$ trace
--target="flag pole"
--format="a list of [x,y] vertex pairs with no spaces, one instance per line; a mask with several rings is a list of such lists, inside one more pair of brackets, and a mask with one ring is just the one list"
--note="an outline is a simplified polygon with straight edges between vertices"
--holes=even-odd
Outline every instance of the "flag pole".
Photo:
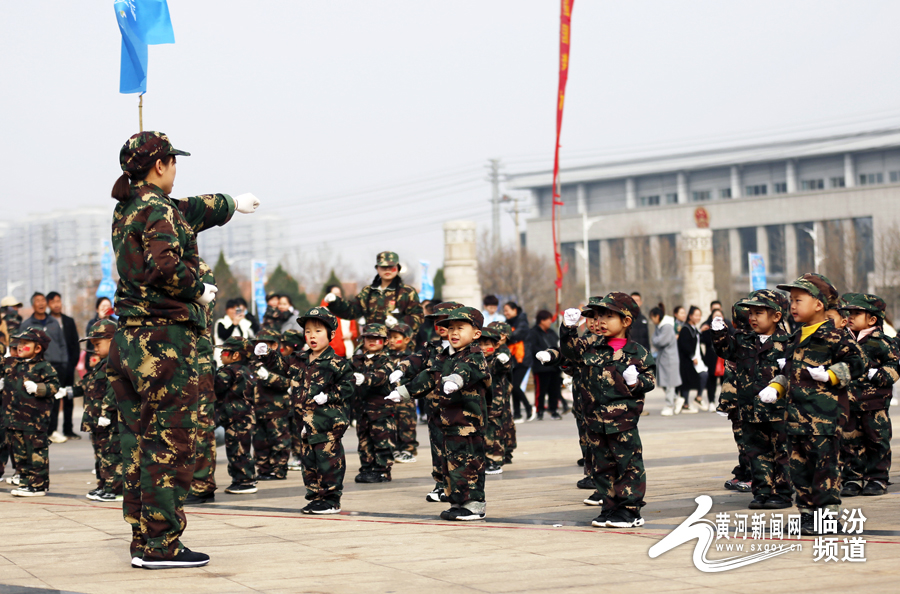
[[139,132],[143,132],[143,121],[142,114],[143,98],[143,94],[142,92],[139,96],[139,103],[138,107],[139,113]]

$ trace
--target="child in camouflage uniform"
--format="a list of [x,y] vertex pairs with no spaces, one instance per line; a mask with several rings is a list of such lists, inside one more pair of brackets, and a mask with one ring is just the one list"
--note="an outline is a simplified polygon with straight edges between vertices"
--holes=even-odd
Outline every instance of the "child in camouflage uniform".
[[645,504],[646,476],[642,459],[642,448],[637,426],[644,406],[644,395],[655,387],[655,361],[641,345],[628,338],[630,328],[641,311],[630,295],[614,292],[605,296],[595,308],[602,339],[595,342],[577,340],[577,328],[582,313],[578,308],[566,310],[561,331],[563,356],[584,364],[591,397],[584,402],[586,438],[591,447],[592,476],[597,490],[603,498],[601,514],[591,522],[593,526],[624,528],[644,525],[639,509]]
[[463,521],[484,519],[486,508],[484,487],[485,467],[485,428],[486,398],[491,394],[491,377],[487,362],[477,343],[482,333],[483,317],[478,308],[462,307],[451,311],[437,326],[447,328],[447,335],[450,345],[446,352],[448,356],[422,372],[408,384],[400,386],[388,397],[396,401],[431,392],[437,396],[429,414],[437,416],[443,436],[442,471],[451,508],[441,513],[442,520]]
[[[399,402],[396,407],[396,433],[394,457],[394,463],[412,463],[416,461],[418,442],[416,438],[416,431],[417,417],[415,400]],[[402,361],[408,358],[412,353],[410,345],[413,335],[411,327],[404,323],[400,322],[389,331],[389,354],[393,368],[397,369]]]
[[[738,464],[731,471],[733,478],[725,482],[723,487],[727,490],[748,493],[752,491],[752,474],[746,450],[737,395],[736,378],[736,366],[734,362],[725,360],[723,379],[719,402],[715,412],[721,416],[728,418],[732,426],[733,436],[738,452]],[[732,318],[735,336],[745,338],[753,335],[749,320],[749,309],[741,302],[736,302],[732,308]]]
[[336,332],[337,320],[326,307],[313,307],[297,320],[303,327],[308,350],[303,351],[290,370],[294,413],[302,422],[301,436],[303,479],[307,490],[306,499],[311,502],[300,511],[307,514],[339,514],[346,462],[341,440],[349,424],[345,402],[352,397],[355,383],[352,368],[347,360],[336,355],[329,344]]
[[[6,463],[10,460],[10,449],[7,438],[6,416],[4,412],[8,409],[12,394],[12,384],[7,389],[5,379],[11,371],[17,359],[17,341],[12,337],[9,342],[9,355],[3,358],[0,362],[0,477],[4,475]],[[6,481],[10,484],[18,484],[18,478],[14,472],[14,476],[9,477]],[[13,336],[17,333],[10,333]]]
[[814,523],[814,511],[827,511],[837,515],[840,511],[840,424],[850,382],[863,375],[867,367],[865,355],[849,334],[836,328],[833,322],[825,317],[825,310],[838,299],[837,291],[826,277],[808,272],[792,283],[776,287],[791,292],[791,314],[799,326],[791,337],[786,350],[786,363],[781,373],[769,387],[762,390],[759,397],[763,402],[771,403],[780,398],[786,398],[788,436],[791,478],[796,494],[796,503],[801,515],[801,534],[816,535],[820,532]]
[[7,431],[7,441],[10,445],[14,467],[19,478],[18,488],[11,491],[11,495],[26,497],[44,496],[49,489],[49,442],[48,431],[53,399],[65,397],[65,390],[61,391],[57,374],[49,362],[44,360],[43,354],[50,342],[49,336],[41,329],[28,329],[13,336],[17,343],[17,360],[4,377],[4,387],[10,390],[10,403],[3,411]]
[[264,329],[255,337],[254,358],[249,366],[257,378],[255,394],[254,415],[256,423],[253,439],[258,481],[285,480],[287,476],[287,467],[291,445],[290,419],[292,412],[289,391],[290,386],[286,363],[279,350],[280,334],[272,329]]
[[[281,341],[281,353],[285,360],[286,368],[289,369],[299,357],[305,345],[305,340],[301,332],[292,329],[288,329],[282,334]],[[290,420],[291,448],[291,454],[288,466],[288,471],[302,471],[302,466],[300,460],[301,447],[300,446],[300,437],[301,425],[297,419],[291,413]]]
[[503,465],[512,464],[513,451],[517,447],[515,425],[512,410],[512,368],[515,364],[511,351],[506,344],[512,332],[511,326],[503,322],[492,322],[487,326],[497,332],[499,339],[496,356],[504,355],[510,359],[510,371],[504,374],[496,375],[492,372],[492,386],[497,385],[502,394],[501,429],[499,438],[502,443],[504,452]]
[[492,378],[491,389],[487,399],[487,413],[485,429],[486,469],[484,474],[493,475],[502,473],[505,456],[504,443],[502,437],[502,423],[503,411],[508,394],[504,391],[509,382],[496,381],[501,377],[506,377],[511,374],[512,366],[509,354],[497,352],[500,341],[500,334],[494,329],[487,327],[482,330],[481,337],[478,342],[488,364]]
[[749,309],[749,322],[754,333],[736,333],[732,335],[721,317],[714,318],[711,323],[712,342],[717,355],[737,366],[734,380],[744,445],[751,468],[753,500],[749,504],[749,509],[784,509],[792,506],[792,493],[785,427],[786,413],[783,400],[765,404],[757,396],[780,372],[785,360],[785,349],[789,337],[784,328],[783,318],[790,306],[784,294],[771,290],[754,291],[741,305]]
[[868,362],[868,372],[851,382],[849,393],[849,415],[847,424],[843,427],[842,454],[842,486],[841,497],[851,497],[859,495],[876,496],[885,494],[889,479],[892,429],[888,412],[894,383],[900,379],[898,372],[898,346],[883,334],[885,302],[877,296],[868,294],[848,293],[842,297],[841,309],[848,314],[848,326],[866,355]]
[[251,361],[252,345],[249,340],[238,337],[230,337],[223,343],[221,353],[222,364],[217,371],[215,380],[216,412],[220,424],[225,430],[225,444],[228,463],[227,471],[233,483],[224,491],[230,494],[251,494],[257,492],[257,484],[254,478],[254,460],[251,454],[251,446],[255,421],[254,416],[254,397],[257,379],[246,364]]
[[363,341],[362,349],[352,357],[351,364],[354,372],[357,419],[358,452],[360,460],[360,472],[355,478],[356,483],[378,483],[391,481],[391,469],[393,464],[394,438],[396,433],[395,416],[395,403],[384,399],[391,391],[388,379],[393,367],[389,353],[384,349],[387,338],[387,329],[382,323],[368,323],[361,334]]

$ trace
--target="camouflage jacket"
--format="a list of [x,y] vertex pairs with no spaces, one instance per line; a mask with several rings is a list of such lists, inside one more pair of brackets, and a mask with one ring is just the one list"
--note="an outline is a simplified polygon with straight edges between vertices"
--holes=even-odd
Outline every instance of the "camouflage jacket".
[[[254,407],[255,419],[261,419],[280,418],[290,416],[292,412],[291,399],[288,391],[291,386],[289,371],[286,361],[279,351],[272,349],[264,357],[254,356],[249,365],[256,379]],[[264,381],[258,374],[259,369],[264,367],[268,372],[268,376]]]
[[[488,417],[496,419],[502,417],[504,408],[509,406],[510,398],[512,392],[511,375],[515,360],[507,347],[503,345],[497,349],[491,357],[487,359],[491,376],[491,396],[488,402]],[[509,358],[503,363],[498,356],[503,353]]]
[[[787,397],[787,433],[797,435],[837,435],[840,421],[847,413],[849,405],[847,391],[852,379],[860,377],[868,368],[865,354],[849,333],[836,328],[831,320],[826,320],[814,333],[801,342],[802,325],[793,333],[787,345],[787,362],[781,374],[773,382],[780,385]],[[834,373],[838,380],[837,385],[812,379],[807,368],[822,366]]]
[[734,362],[725,360],[721,391],[720,390],[719,401],[716,410],[728,414],[731,419],[733,413],[739,415],[740,408],[738,404],[737,393],[735,382],[736,366]]
[[[32,359],[17,359],[13,365],[7,369],[4,379],[5,389],[10,391],[9,405],[3,411],[6,429],[27,432],[42,432],[48,429],[55,396],[60,387],[58,376],[52,365],[40,358],[40,354]],[[37,384],[37,392],[29,395],[24,386],[24,381],[31,381]]]
[[355,354],[351,360],[352,371],[364,375],[365,379],[364,384],[355,387],[355,398],[359,406],[355,410],[378,411],[391,411],[395,408],[393,402],[384,399],[392,390],[388,380],[390,375],[395,368],[390,355],[386,350],[373,356],[363,353]]
[[[492,388],[492,380],[488,364],[480,348],[473,344],[457,351],[448,348],[434,358],[434,365],[424,370],[405,387],[411,397],[428,393],[432,399],[431,414],[437,415],[438,422],[446,434],[461,435],[482,434],[486,420],[486,399],[490,396]],[[454,381],[460,388],[451,394],[444,394],[443,383],[447,380]]]
[[232,422],[248,420],[252,424],[254,420],[254,401],[257,379],[249,367],[242,361],[220,366],[216,373],[215,382],[215,393],[216,397],[215,408],[219,423],[222,427],[228,427]]
[[[618,433],[635,428],[643,410],[645,394],[655,387],[655,360],[642,346],[632,340],[628,341],[622,349],[616,351],[608,345],[605,338],[591,339],[590,337],[579,339],[576,328],[562,326],[561,333],[562,339],[561,352],[564,357],[583,364],[583,380],[588,393],[581,404],[585,421],[595,432]],[[632,364],[638,371],[637,384],[629,387],[621,374]]]
[[[290,371],[295,421],[300,419],[305,430],[310,444],[324,443],[333,437],[338,440],[342,437],[349,423],[346,413],[346,402],[352,397],[355,386],[352,368],[347,360],[337,356],[329,345],[315,360],[310,360],[311,350],[304,351]],[[321,394],[328,395],[325,405],[319,405],[314,401],[314,397]]]
[[7,356],[0,359],[0,378],[4,379],[4,385],[2,391],[0,391],[0,428],[6,428],[6,416],[5,411],[9,410],[9,407],[14,389],[13,383],[6,381],[18,360],[15,356]]
[[399,322],[405,323],[416,333],[423,319],[424,314],[417,292],[413,287],[404,284],[397,276],[386,289],[381,289],[381,282],[380,277],[376,277],[372,284],[363,288],[359,295],[351,300],[338,299],[328,305],[328,309],[337,316],[346,319],[355,319],[363,316],[367,323],[377,323],[384,324],[388,315],[392,315]]
[[732,381],[736,394],[736,400],[742,422],[784,421],[786,413],[784,399],[778,399],[775,403],[767,404],[761,401],[758,396],[760,391],[771,384],[777,376],[782,374],[777,359],[785,359],[789,335],[782,333],[774,334],[763,343],[757,333],[736,332],[732,335],[727,328],[719,331],[711,331],[713,345],[718,356],[727,361],[735,363],[735,373]]
[[172,199],[156,186],[143,180],[131,185],[131,198],[116,205],[112,227],[112,240],[119,278],[115,299],[115,312],[125,325],[192,323],[203,329],[207,326],[206,308],[195,302],[204,292],[196,234],[211,227],[225,224],[234,213],[235,203],[231,197],[223,194],[207,195],[179,200]]
[[282,311],[275,308],[267,308],[260,326],[265,329],[272,329],[278,331],[280,331],[281,326],[290,319],[292,315],[298,315],[290,311]]
[[866,356],[869,368],[878,370],[870,380],[867,372],[851,381],[849,393],[850,409],[854,411],[882,410],[888,408],[892,394],[893,384],[900,379],[900,369],[898,369],[898,360],[900,356],[897,345],[880,330],[876,330],[858,342]]
[[[551,356],[550,364],[560,363],[561,370],[572,377],[573,407],[573,413],[577,415],[583,414],[586,402],[592,399],[590,385],[588,381],[589,374],[585,373],[587,368],[583,359],[579,360],[563,357],[560,350],[550,349],[547,351]],[[569,352],[583,352],[600,342],[601,336],[585,331],[581,337],[577,337],[577,329]]]
[[434,366],[437,359],[450,343],[445,343],[438,335],[430,341],[423,343],[417,350],[401,360],[397,364],[397,368],[403,372],[402,382],[405,383],[411,380],[417,376],[424,370]]
[[[79,385],[73,387],[73,396],[83,396],[84,411],[82,417],[81,431],[93,432],[100,428],[97,424],[99,417],[103,416],[102,409],[104,400],[112,389],[106,375],[107,359],[103,359],[86,373]],[[110,424],[109,429],[115,428]]]

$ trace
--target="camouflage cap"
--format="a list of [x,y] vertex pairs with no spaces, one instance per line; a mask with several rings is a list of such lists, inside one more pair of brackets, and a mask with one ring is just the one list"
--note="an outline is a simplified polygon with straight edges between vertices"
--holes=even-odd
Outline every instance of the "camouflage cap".
[[249,340],[241,337],[228,337],[221,346],[222,351],[241,353],[244,357],[248,357],[252,351],[252,345]]
[[289,329],[282,334],[282,342],[292,347],[296,350],[301,349],[305,344],[305,335],[300,331]]
[[160,132],[147,131],[135,134],[127,140],[120,151],[120,165],[123,172],[129,175],[147,169],[155,164],[156,160],[165,158],[170,155],[190,156],[189,152],[178,150],[174,148],[165,134]]
[[318,320],[325,324],[327,328],[333,332],[337,327],[337,318],[325,307],[314,307],[307,311],[304,315],[297,318],[298,323],[305,326],[305,322],[311,320]]
[[432,319],[447,316],[450,312],[463,307],[461,304],[455,302],[451,302],[442,302],[434,305],[432,313],[424,315],[428,318]]
[[408,338],[413,336],[413,332],[411,327],[405,323],[400,322],[389,329],[389,333],[399,333]]
[[740,302],[744,307],[761,307],[771,309],[786,316],[790,309],[790,304],[789,300],[785,294],[779,291],[768,289],[753,291],[748,298]]
[[255,342],[280,342],[282,338],[281,334],[277,331],[273,329],[269,328],[265,328],[260,330],[254,338]]
[[482,328],[482,334],[480,339],[488,339],[498,343],[501,339],[501,335],[496,328],[491,328],[489,324],[489,326]]
[[41,346],[42,350],[46,350],[51,341],[49,336],[44,330],[32,328],[28,328],[15,334],[12,338],[18,341],[24,341],[33,342]]
[[376,267],[386,267],[399,266],[399,257],[397,253],[392,252],[388,251],[385,251],[378,254],[376,258]]
[[749,320],[749,308],[745,303],[745,301],[739,301],[733,305],[732,312],[732,322],[736,330],[747,332],[752,330]]
[[879,297],[873,294],[847,293],[842,296],[839,309],[844,310],[852,310],[863,311],[883,319],[886,307],[886,303]]
[[640,308],[630,295],[620,292],[611,292],[603,298],[595,309],[607,309],[633,319],[636,319],[640,313]]
[[830,281],[825,276],[815,273],[806,273],[791,283],[777,285],[778,289],[786,291],[793,289],[799,289],[807,292],[815,298],[821,301],[828,310],[830,305],[835,306],[838,300],[838,293]]
[[483,315],[477,308],[469,307],[460,307],[450,311],[446,318],[438,322],[438,325],[446,327],[452,322],[457,321],[464,321],[469,323],[477,329],[482,331],[483,325]]
[[492,322],[487,326],[494,329],[503,337],[509,338],[512,333],[512,327],[508,324],[504,322]]
[[360,335],[361,337],[378,338],[387,339],[388,333],[387,327],[384,324],[376,323],[365,324],[363,331]]
[[596,296],[591,296],[586,306],[581,309],[582,316],[587,317],[595,317],[597,308],[601,307],[601,303],[604,297]]
[[117,327],[117,323],[111,320],[100,320],[91,326],[85,338],[79,340],[79,342],[86,341],[92,339],[111,339],[114,337]]

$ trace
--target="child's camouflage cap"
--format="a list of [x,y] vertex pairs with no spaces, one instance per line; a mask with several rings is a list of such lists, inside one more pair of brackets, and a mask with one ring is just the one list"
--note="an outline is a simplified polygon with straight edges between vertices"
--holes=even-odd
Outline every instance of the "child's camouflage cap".
[[160,132],[147,131],[135,134],[126,141],[120,152],[120,165],[123,172],[130,174],[145,170],[154,165],[158,159],[162,159],[170,155],[190,156],[189,152],[178,150],[174,148],[165,134]]
[[491,340],[495,342],[499,342],[501,338],[500,334],[496,328],[492,328],[489,324],[489,326],[483,328],[482,333],[480,339],[484,340],[485,339]]
[[842,296],[839,309],[844,310],[852,310],[863,311],[883,319],[886,306],[884,301],[878,296],[871,294],[847,293]]
[[221,347],[222,351],[225,351],[235,353],[241,353],[243,357],[248,358],[252,350],[252,345],[249,340],[241,337],[230,337],[225,340]]
[[788,299],[782,292],[769,289],[753,291],[747,299],[743,300],[741,304],[746,307],[761,307],[771,309],[784,315],[786,315],[790,308],[790,304]]
[[433,310],[431,314],[426,314],[425,317],[431,319],[446,316],[452,311],[464,307],[460,304],[455,302],[448,302],[439,303],[433,306]]
[[387,339],[388,331],[385,325],[378,323],[371,323],[365,326],[363,331],[360,337],[379,338]]
[[114,337],[117,327],[117,323],[110,320],[100,320],[91,326],[85,338],[80,339],[79,342],[86,341],[92,339],[111,339]]
[[581,309],[581,313],[583,317],[591,317],[591,318],[595,316],[598,308],[602,307],[601,304],[603,297],[597,296],[593,296],[589,298],[587,305]]
[[41,346],[42,350],[46,350],[51,341],[50,337],[46,333],[46,332],[40,329],[28,328],[16,334],[12,338],[18,341],[24,341],[33,342]]
[[446,327],[452,322],[457,321],[464,321],[469,323],[477,329],[482,331],[483,325],[483,315],[477,308],[469,307],[460,307],[451,311],[447,317],[436,324]]
[[393,334],[394,332],[402,334],[404,337],[409,338],[413,336],[412,328],[408,324],[400,322],[394,326],[388,331]]
[[611,292],[603,298],[595,309],[607,309],[627,317],[631,317],[634,321],[640,313],[640,309],[631,296],[621,292]]
[[806,273],[792,283],[777,285],[778,289],[786,291],[793,289],[799,289],[807,292],[815,298],[821,301],[826,309],[835,308],[838,300],[838,295],[836,290],[828,278],[822,275],[815,273]]
[[292,347],[296,350],[301,349],[305,344],[305,338],[304,334],[296,330],[290,329],[284,332],[282,336],[282,342]]
[[335,331],[337,327],[337,319],[326,307],[312,307],[306,314],[297,318],[297,320],[300,325],[305,325],[305,322],[311,320],[317,320],[323,323],[330,331]]
[[512,328],[509,324],[502,322],[493,322],[488,325],[489,328],[493,328],[503,337],[509,338],[512,333]]
[[376,267],[390,267],[399,265],[399,257],[397,253],[392,252],[388,251],[385,251],[378,254],[376,258]]
[[266,328],[261,330],[256,336],[254,340],[257,342],[280,342],[282,339],[281,334],[275,330],[270,328]]

